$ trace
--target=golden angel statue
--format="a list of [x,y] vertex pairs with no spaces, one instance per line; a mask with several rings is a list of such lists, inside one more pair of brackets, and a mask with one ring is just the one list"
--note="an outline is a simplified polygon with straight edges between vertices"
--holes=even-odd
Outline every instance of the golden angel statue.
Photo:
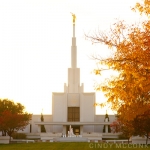
[[76,15],[72,13],[71,12],[73,19],[73,24],[75,24]]

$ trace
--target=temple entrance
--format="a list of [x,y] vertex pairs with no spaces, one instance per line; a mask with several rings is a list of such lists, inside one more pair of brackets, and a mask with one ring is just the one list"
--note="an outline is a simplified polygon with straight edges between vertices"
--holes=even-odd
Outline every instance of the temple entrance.
[[[80,135],[80,126],[78,125],[71,125],[71,128],[73,128],[73,133],[76,135]],[[68,126],[66,126],[66,135],[68,135],[68,130],[69,132],[70,125]]]

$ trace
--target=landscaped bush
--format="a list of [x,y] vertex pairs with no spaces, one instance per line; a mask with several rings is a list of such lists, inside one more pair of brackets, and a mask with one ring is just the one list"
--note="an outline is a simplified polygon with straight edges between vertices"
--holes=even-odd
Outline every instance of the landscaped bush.
[[26,139],[26,134],[22,133],[13,133],[12,135],[13,139]]

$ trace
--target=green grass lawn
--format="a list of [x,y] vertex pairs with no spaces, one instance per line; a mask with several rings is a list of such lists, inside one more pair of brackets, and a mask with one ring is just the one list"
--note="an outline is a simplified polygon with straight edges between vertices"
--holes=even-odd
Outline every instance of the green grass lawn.
[[5,144],[0,144],[0,150],[90,150],[94,149],[109,150],[119,150],[123,149],[130,150],[150,150],[150,145],[148,146],[143,145],[143,147],[138,145],[134,145],[134,146],[130,144],[131,145],[123,144],[119,145],[113,144],[113,145],[105,143],[85,143],[79,142],[81,143],[75,142],[77,143],[66,142],[62,143],[56,142],[52,143],[48,142],[44,143],[40,142],[42,143],[23,143],[13,144],[9,144],[3,145]]

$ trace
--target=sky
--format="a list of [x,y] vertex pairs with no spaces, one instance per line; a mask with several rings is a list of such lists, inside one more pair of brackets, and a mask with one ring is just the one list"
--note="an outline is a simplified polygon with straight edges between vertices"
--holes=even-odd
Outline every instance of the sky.
[[[115,17],[128,22],[132,22],[139,19],[139,14],[131,11],[131,7],[133,7],[138,0],[81,0],[83,1],[75,0],[0,0],[0,98],[7,98],[16,102],[19,102],[25,106],[27,111],[34,114],[39,114],[43,111],[44,114],[51,114],[51,108],[52,92],[63,92],[64,83],[67,83],[67,70],[71,65],[71,48],[72,26],[72,17],[70,13],[71,12],[76,14],[76,27],[77,49],[78,56],[77,65],[80,69],[81,77],[80,81],[84,84],[84,88],[85,92],[94,92],[94,83],[97,79],[102,81],[103,77],[95,77],[95,75],[91,73],[94,68],[96,68],[96,62],[90,58],[94,54],[103,56],[107,56],[109,52],[107,48],[100,44],[93,44],[89,41],[85,39],[84,33],[88,34],[99,30],[104,31],[109,30],[110,26],[115,22]],[[96,92],[97,101],[102,102],[106,99],[101,92]],[[106,108],[97,108],[97,114],[101,113],[102,114],[106,112]]]

